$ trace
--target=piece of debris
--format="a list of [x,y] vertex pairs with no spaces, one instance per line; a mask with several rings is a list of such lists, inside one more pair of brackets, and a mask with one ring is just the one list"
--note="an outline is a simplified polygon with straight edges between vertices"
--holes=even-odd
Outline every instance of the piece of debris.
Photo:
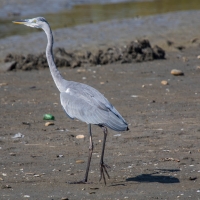
[[166,161],[173,161],[180,162],[180,160],[179,159],[171,158],[164,158],[161,160]]
[[23,138],[25,136],[23,134],[19,133],[16,134],[12,137],[13,139],[18,138]]
[[171,69],[171,74],[175,76],[183,76],[184,74],[181,70],[173,69],[172,71]]
[[46,126],[54,125],[54,123],[52,122],[46,122],[45,125]]
[[78,135],[77,134],[76,139],[82,139],[86,137],[83,135]]
[[46,120],[55,120],[55,117],[53,115],[49,114],[44,114],[43,119]]
[[112,136],[118,137],[122,135],[120,134],[116,134]]
[[86,161],[82,160],[77,160],[76,163],[80,163],[78,164],[83,163]]

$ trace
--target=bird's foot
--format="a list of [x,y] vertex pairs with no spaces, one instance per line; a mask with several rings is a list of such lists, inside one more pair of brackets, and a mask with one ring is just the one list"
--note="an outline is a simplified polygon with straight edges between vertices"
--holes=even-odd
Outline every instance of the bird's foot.
[[104,184],[106,185],[105,173],[107,176],[109,180],[110,178],[110,177],[107,171],[108,170],[106,169],[111,167],[109,166],[102,162],[101,164],[100,162],[100,179],[99,180],[100,182],[103,176]]
[[84,180],[81,180],[81,181],[67,182],[69,184],[92,184],[92,182],[88,182]]

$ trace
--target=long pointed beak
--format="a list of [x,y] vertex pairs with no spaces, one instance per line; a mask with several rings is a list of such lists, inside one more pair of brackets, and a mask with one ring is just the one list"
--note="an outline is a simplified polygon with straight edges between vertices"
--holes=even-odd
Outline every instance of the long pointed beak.
[[27,20],[19,20],[17,21],[13,21],[13,23],[18,24],[23,24],[27,23]]

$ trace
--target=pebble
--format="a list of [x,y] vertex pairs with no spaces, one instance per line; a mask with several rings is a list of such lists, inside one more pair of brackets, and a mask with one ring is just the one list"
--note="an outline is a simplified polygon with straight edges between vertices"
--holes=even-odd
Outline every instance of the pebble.
[[181,70],[173,69],[172,71],[171,69],[171,74],[175,76],[183,76],[184,74]]
[[30,195],[24,195],[24,198],[30,198]]
[[82,139],[86,136],[82,135],[78,135],[77,134],[76,139]]
[[70,199],[66,197],[62,197],[61,200],[68,200]]
[[0,181],[3,181],[4,179],[0,177]]
[[84,163],[84,160],[77,160],[76,163]]
[[54,125],[54,123],[52,122],[46,122],[45,125],[46,126]]
[[0,82],[0,87],[8,85],[8,83],[3,83],[5,82],[1,83]]
[[168,82],[165,80],[164,80],[160,82],[162,83],[160,84],[164,85],[168,85]]
[[197,59],[200,59],[200,55],[199,56],[198,54]]

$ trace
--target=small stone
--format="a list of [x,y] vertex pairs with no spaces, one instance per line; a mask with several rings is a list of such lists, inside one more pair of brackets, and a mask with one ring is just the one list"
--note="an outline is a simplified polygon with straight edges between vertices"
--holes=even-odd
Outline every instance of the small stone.
[[101,85],[105,84],[105,82],[100,82]]
[[84,163],[84,160],[77,160],[76,163]]
[[175,76],[183,76],[184,74],[181,70],[173,69],[172,71],[171,69],[171,74]]
[[82,135],[78,135],[77,134],[76,139],[82,139],[86,136]]
[[54,125],[54,123],[52,122],[46,122],[45,125],[46,126]]
[[160,84],[164,85],[168,85],[168,82],[165,80],[164,80],[160,82],[162,83]]
[[0,177],[0,181],[3,181],[4,179]]
[[198,54],[197,59],[200,59],[200,55],[199,56]]
[[24,195],[24,198],[30,198],[30,195]]

